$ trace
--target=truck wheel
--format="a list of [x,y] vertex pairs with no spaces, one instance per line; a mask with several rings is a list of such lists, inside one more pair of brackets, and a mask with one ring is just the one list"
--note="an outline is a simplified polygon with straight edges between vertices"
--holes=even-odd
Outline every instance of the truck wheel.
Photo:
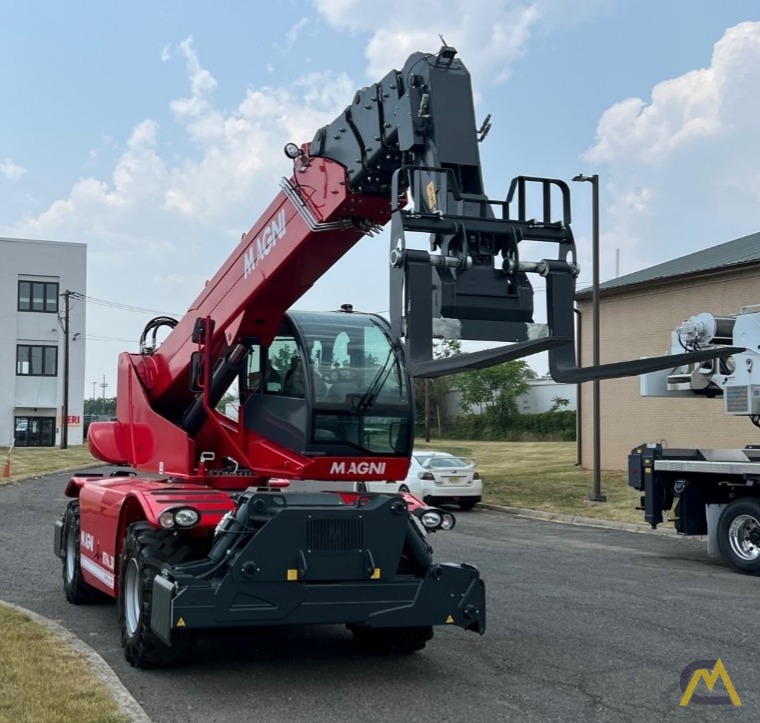
[[80,563],[80,502],[76,500],[69,503],[64,518],[62,535],[63,549],[63,567],[62,574],[65,594],[68,601],[73,604],[82,604],[107,599],[104,595],[84,581],[82,577]]
[[736,571],[745,574],[760,575],[760,501],[750,498],[742,498],[734,501],[727,506],[721,515],[718,524],[718,544],[721,555],[725,562]]
[[352,626],[353,641],[356,648],[360,651],[366,653],[389,655],[407,655],[423,649],[428,641],[433,637],[433,626],[427,626],[388,628],[371,628],[360,626]]
[[150,626],[152,603],[153,581],[164,563],[177,564],[188,560],[192,549],[179,534],[165,530],[158,530],[143,521],[129,525],[124,539],[120,561],[120,580],[118,605],[122,644],[127,659],[131,665],[140,668],[162,667],[175,664],[186,658],[195,643],[194,637],[187,633],[173,633],[170,647],[155,635]]

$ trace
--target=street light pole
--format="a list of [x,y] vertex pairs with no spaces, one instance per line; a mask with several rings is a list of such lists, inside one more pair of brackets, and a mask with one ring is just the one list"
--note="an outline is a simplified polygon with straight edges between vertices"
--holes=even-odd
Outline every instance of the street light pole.
[[65,307],[64,316],[64,349],[63,390],[60,449],[64,450],[68,448],[69,407],[70,365],[70,299],[72,292],[67,289],[63,294]]
[[[592,366],[600,366],[600,335],[599,290],[600,281],[599,264],[599,177],[597,173],[589,177],[579,173],[572,181],[592,183],[592,323]],[[593,490],[588,499],[594,502],[606,502],[607,498],[601,494],[601,427],[600,380],[595,378],[592,382],[592,401],[593,465]]]

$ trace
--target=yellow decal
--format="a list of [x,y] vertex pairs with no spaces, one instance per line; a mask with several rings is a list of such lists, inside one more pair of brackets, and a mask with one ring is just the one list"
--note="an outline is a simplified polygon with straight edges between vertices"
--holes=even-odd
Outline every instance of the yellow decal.
[[429,211],[435,211],[437,203],[435,186],[432,180],[427,184],[426,188]]
[[380,579],[381,575],[381,569],[379,568],[374,568],[374,570],[371,576],[371,579]]
[[[716,661],[697,661],[686,668],[681,675],[682,686],[689,672],[693,671],[689,683],[684,692],[679,705],[686,708],[692,701],[697,704],[732,704],[736,706],[742,706],[741,701],[722,661],[719,657]],[[709,693],[711,694],[719,678],[723,683],[729,696],[714,696],[694,695],[695,691],[700,680],[704,680]],[[714,663],[713,671],[709,671],[706,667],[697,667],[695,666]]]
[[298,580],[298,573],[297,569],[288,569],[287,572],[287,580],[290,581],[294,581]]
[[452,615],[449,615],[446,620],[446,624],[452,624],[454,623],[454,619]]
[[176,624],[176,627],[184,627],[187,625],[182,617],[180,617]]

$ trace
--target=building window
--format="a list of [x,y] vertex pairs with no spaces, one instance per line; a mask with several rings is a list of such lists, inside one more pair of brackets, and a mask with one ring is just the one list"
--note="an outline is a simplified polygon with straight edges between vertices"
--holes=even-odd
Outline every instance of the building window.
[[15,446],[20,447],[41,447],[54,446],[55,442],[55,419],[48,417],[35,417],[17,416],[15,419]]
[[28,345],[17,345],[17,376],[57,376],[57,365],[58,349],[54,346]]
[[26,281],[22,280],[18,282],[18,311],[25,311],[53,313],[58,313],[59,284],[56,282],[48,282]]

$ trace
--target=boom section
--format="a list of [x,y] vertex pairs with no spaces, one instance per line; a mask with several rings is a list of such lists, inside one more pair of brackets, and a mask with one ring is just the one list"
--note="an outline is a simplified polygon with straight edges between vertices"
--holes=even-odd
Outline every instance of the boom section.
[[273,338],[286,311],[363,236],[387,222],[390,216],[388,200],[351,193],[347,189],[346,168],[328,159],[313,159],[290,179],[282,179],[283,188],[254,227],[245,234],[239,244],[155,353],[142,355],[136,365],[140,378],[156,408],[185,407],[192,399],[189,382],[191,357],[197,346],[193,341],[193,329],[198,318],[211,318],[214,322],[210,345],[215,359],[244,338],[255,337],[266,343]]

